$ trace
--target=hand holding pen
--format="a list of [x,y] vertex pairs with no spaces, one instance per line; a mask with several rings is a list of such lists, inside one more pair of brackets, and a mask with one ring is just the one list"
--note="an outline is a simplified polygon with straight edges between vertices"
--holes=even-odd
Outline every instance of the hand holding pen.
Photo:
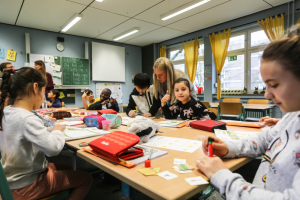
[[223,142],[223,141],[216,137],[211,137],[205,137],[202,141],[202,148],[205,155],[208,155],[209,151],[209,145],[210,147],[209,140],[210,139],[212,141],[213,138],[213,142],[212,142],[211,142],[211,146],[213,150],[213,154],[219,157],[221,157],[225,156],[228,152],[229,149],[228,148],[227,144]]

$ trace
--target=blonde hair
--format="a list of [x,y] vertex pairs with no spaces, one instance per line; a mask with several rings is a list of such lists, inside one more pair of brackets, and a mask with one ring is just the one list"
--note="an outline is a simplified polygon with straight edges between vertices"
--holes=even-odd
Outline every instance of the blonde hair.
[[[159,69],[165,71],[167,74],[167,89],[169,92],[170,97],[171,95],[171,103],[175,103],[176,101],[176,100],[173,89],[173,85],[177,77],[173,64],[169,59],[164,57],[161,57],[157,59],[154,64],[153,69]],[[158,80],[154,73],[153,81],[155,98],[158,99],[159,99],[158,92],[161,91],[162,91],[162,86],[160,82]]]
[[39,69],[39,70],[46,80],[47,80],[46,72],[46,68],[44,62],[42,60],[38,60],[34,62],[36,65],[39,65],[43,68]]

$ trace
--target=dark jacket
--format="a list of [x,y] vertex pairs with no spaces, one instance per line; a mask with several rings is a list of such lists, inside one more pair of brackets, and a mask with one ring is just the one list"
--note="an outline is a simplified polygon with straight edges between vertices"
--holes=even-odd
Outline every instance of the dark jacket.
[[59,99],[55,99],[55,101],[53,102],[51,107],[55,108],[62,107],[62,104],[60,100]]
[[46,72],[47,81],[46,90],[45,88],[46,97],[48,97],[48,93],[50,92],[50,89],[51,91],[54,87],[52,76],[50,73]]
[[152,115],[150,116],[155,116],[157,112],[161,105],[161,102],[154,97],[153,92],[153,87],[152,85],[146,90],[145,94],[142,95],[134,88],[132,92],[129,97],[129,103],[127,108],[126,109],[126,114],[128,115],[131,110],[136,110],[136,106],[137,107],[137,111],[142,114],[149,113]]
[[[99,101],[93,104],[88,107],[88,110],[102,110],[102,104],[103,100]],[[119,108],[118,103],[119,102],[115,101],[115,105],[113,107],[110,103],[106,104],[107,109],[112,109],[116,111],[117,112],[119,112]]]

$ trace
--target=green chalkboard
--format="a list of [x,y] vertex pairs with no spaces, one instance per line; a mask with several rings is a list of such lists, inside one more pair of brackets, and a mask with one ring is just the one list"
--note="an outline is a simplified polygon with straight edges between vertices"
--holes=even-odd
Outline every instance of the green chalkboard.
[[66,86],[69,85],[90,85],[90,74],[89,59],[76,58],[66,57],[62,57],[62,70],[61,68],[62,74],[62,85]]

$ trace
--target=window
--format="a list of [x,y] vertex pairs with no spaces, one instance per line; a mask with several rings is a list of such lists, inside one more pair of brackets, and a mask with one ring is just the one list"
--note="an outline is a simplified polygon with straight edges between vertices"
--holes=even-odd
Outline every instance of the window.
[[260,72],[260,63],[263,50],[269,42],[269,41],[264,31],[259,28],[255,28],[240,32],[234,33],[232,34],[229,42],[228,49],[227,57],[224,64],[221,75],[221,90],[243,90],[246,86],[248,93],[253,93],[253,92],[257,86],[261,91],[265,85],[261,77]]
[[[176,69],[178,69],[186,73],[187,74],[186,66],[185,63],[184,50],[182,45],[179,46],[174,48],[172,48],[168,49],[168,55],[171,61],[173,62],[175,70]],[[199,50],[196,75],[194,82],[194,85],[199,87],[203,87],[204,89],[204,45],[202,41],[199,41],[199,47],[198,52]]]

